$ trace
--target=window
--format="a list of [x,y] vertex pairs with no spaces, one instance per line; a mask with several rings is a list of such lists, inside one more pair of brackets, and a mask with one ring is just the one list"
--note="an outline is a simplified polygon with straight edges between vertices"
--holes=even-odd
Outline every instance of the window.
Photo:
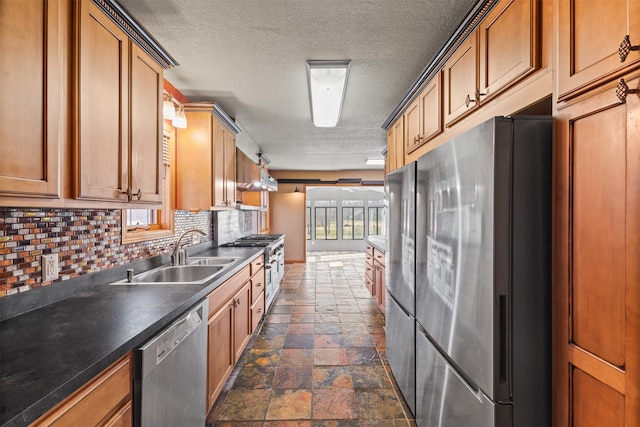
[[335,207],[338,203],[334,200],[315,200],[315,240],[337,240],[337,207]]
[[165,122],[163,136],[163,161],[164,165],[163,190],[163,204],[165,209],[161,210],[143,209],[123,209],[121,217],[122,231],[122,243],[130,243],[156,239],[173,236],[174,230],[173,212],[171,208],[171,189],[170,162],[171,148],[175,140],[175,129]]
[[342,240],[364,240],[364,200],[343,200],[342,203],[343,206],[342,211]]
[[384,202],[381,200],[368,200],[368,235],[379,235],[384,234]]

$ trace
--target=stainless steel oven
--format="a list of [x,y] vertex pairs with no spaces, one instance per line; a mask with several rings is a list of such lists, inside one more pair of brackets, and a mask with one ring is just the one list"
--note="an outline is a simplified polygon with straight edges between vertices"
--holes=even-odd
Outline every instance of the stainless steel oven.
[[265,263],[265,276],[266,306],[265,313],[273,302],[280,288],[280,284],[284,275],[284,234],[255,234],[238,239],[233,242],[222,245],[228,247],[264,247]]

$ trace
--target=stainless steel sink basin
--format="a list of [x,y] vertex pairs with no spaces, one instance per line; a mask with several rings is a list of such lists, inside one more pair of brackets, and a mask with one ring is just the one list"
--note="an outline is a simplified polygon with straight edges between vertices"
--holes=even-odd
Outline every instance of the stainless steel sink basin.
[[139,274],[133,277],[132,281],[123,280],[112,284],[122,285],[143,284],[202,284],[206,282],[211,278],[225,268],[221,265],[183,265],[181,266],[173,266],[163,267]]
[[236,258],[211,257],[189,257],[189,265],[195,265],[216,266],[225,266],[234,262],[238,259]]

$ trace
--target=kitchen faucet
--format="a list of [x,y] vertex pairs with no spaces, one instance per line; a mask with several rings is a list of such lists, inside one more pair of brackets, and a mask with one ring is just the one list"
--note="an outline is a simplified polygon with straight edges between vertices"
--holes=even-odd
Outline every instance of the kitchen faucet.
[[183,265],[186,260],[186,255],[185,251],[181,247],[181,242],[184,236],[192,232],[196,232],[206,236],[207,234],[199,229],[192,228],[194,229],[189,229],[185,231],[179,236],[177,240],[173,251],[171,255],[171,262],[173,266],[179,265]]

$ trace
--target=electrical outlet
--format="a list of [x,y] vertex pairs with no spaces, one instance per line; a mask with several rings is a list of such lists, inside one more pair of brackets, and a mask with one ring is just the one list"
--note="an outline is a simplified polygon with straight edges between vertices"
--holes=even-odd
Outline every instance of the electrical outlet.
[[59,278],[59,274],[58,253],[53,253],[55,254],[42,255],[41,259],[42,267],[43,281],[50,281],[55,280]]

